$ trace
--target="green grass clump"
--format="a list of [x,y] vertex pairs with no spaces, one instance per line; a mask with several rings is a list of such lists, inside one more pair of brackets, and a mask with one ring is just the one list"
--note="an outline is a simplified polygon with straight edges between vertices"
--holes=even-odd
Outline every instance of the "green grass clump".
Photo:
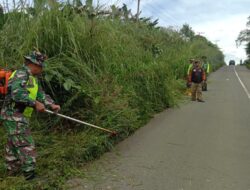
[[[4,15],[4,23],[0,32],[0,66],[15,69],[21,67],[23,60],[23,55],[27,54],[34,46],[47,53],[49,57],[45,73],[41,80],[45,89],[62,107],[62,113],[118,132],[118,137],[110,138],[108,134],[52,116],[45,114],[35,115],[32,120],[32,128],[38,154],[37,165],[38,179],[28,183],[21,176],[12,178],[6,176],[3,157],[0,161],[0,189],[62,189],[65,180],[73,176],[81,176],[85,175],[80,169],[85,163],[98,157],[106,151],[111,149],[113,145],[128,136],[144,124],[156,113],[173,106],[177,105],[182,96],[182,92],[185,86],[185,78],[189,58],[206,55],[212,64],[214,70],[223,65],[223,55],[216,46],[204,38],[197,37],[188,41],[183,38],[178,31],[164,28],[156,28],[142,20],[137,23],[130,19],[107,17],[100,15],[95,16],[86,11],[80,12],[73,6],[69,4],[48,5],[21,11],[13,11]],[[2,156],[6,137],[2,128],[1,131],[0,149]]]
[[246,64],[246,66],[249,70],[250,68],[250,63]]

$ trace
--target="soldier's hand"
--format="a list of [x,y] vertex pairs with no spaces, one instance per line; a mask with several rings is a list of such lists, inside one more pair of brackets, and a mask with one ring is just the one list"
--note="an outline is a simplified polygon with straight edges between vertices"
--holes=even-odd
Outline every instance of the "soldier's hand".
[[56,112],[57,112],[61,109],[60,106],[61,105],[52,104],[51,107],[52,110]]
[[45,107],[44,104],[38,101],[36,101],[35,107],[38,112],[44,112],[45,111]]

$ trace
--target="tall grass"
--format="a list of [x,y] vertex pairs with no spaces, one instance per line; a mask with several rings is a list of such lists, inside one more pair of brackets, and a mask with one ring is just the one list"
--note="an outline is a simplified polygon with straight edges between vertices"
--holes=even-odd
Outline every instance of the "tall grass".
[[[13,178],[7,177],[4,172],[3,157],[0,161],[0,187],[4,189],[56,189],[61,188],[65,180],[72,176],[85,175],[78,168],[88,161],[96,158],[111,148],[113,144],[126,137],[147,122],[150,117],[155,113],[176,105],[181,98],[187,66],[188,58],[206,54],[213,63],[214,68],[221,66],[223,59],[222,53],[205,39],[198,39],[194,41],[185,41],[177,31],[162,28],[158,29],[150,26],[145,22],[136,23],[130,20],[122,20],[118,18],[108,18],[100,16],[92,17],[85,12],[80,13],[73,10],[71,5],[57,5],[49,9],[43,8],[34,9],[32,15],[24,11],[14,11],[5,15],[7,19],[0,32],[0,66],[12,69],[21,67],[23,60],[23,55],[27,54],[34,46],[47,53],[50,58],[47,62],[46,73],[42,78],[44,88],[62,107],[62,112],[66,114],[119,132],[119,137],[111,138],[102,132],[48,115],[44,114],[33,116],[32,128],[39,154],[37,166],[37,170],[42,179],[27,184],[21,177]],[[1,150],[2,152],[5,138],[1,138]],[[4,137],[4,133],[1,129],[0,134]]]

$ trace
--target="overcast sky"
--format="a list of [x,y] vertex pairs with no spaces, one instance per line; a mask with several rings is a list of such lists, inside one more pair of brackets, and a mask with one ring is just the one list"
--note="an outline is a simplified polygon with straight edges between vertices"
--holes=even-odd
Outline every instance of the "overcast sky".
[[[224,53],[227,64],[230,59],[235,59],[238,63],[240,59],[246,59],[244,45],[237,48],[235,41],[240,31],[246,29],[247,18],[250,16],[250,0],[180,0],[141,0],[141,16],[151,17],[155,19],[159,18],[159,26],[172,26],[179,28],[185,23],[189,24],[196,33],[197,34],[199,33],[218,45]],[[137,0],[99,0],[99,5],[100,4],[115,4],[120,5],[123,3],[127,4],[134,14],[136,12]],[[94,0],[95,4],[98,0]]]

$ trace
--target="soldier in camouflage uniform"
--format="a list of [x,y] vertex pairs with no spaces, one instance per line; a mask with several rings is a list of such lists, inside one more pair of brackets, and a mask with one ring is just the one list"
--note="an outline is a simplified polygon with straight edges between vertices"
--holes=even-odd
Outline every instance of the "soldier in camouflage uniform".
[[21,170],[27,180],[35,178],[35,172],[36,154],[34,142],[30,132],[29,125],[30,119],[33,109],[35,109],[39,112],[45,111],[45,106],[49,106],[52,110],[56,111],[60,111],[60,106],[55,104],[53,100],[49,96],[45,94],[40,85],[37,76],[41,74],[43,69],[46,56],[38,52],[34,51],[30,56],[24,56],[25,60],[24,66],[20,69],[13,72],[9,80],[8,86],[8,90],[3,107],[1,111],[1,116],[3,120],[3,125],[6,130],[8,135],[8,139],[6,147],[6,153],[5,157],[8,171],[9,175],[15,174]]

